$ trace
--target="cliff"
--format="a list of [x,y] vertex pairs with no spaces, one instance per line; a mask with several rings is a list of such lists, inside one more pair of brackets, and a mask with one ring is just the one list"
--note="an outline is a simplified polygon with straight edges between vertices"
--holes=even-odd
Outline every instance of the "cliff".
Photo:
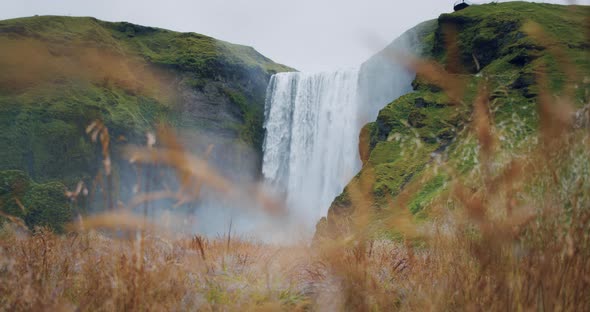
[[43,16],[0,21],[0,116],[0,145],[4,147],[0,153],[0,169],[24,169],[36,180],[58,179],[71,183],[79,179],[92,177],[96,169],[95,152],[84,130],[94,119],[102,119],[114,138],[123,138],[127,141],[145,140],[145,132],[153,128],[156,123],[165,122],[176,128],[211,133],[231,141],[238,140],[258,152],[261,146],[264,98],[267,83],[272,74],[292,69],[273,62],[249,47],[236,45],[195,33],[182,33],[125,23],[111,23],[84,17]]
[[[424,32],[418,37],[424,49],[419,55],[427,61],[440,64],[440,71],[420,73],[412,83],[413,91],[386,105],[379,113],[376,121],[365,125],[360,138],[360,151],[364,164],[361,171],[332,203],[327,219],[323,219],[318,223],[316,236],[333,235],[344,232],[353,219],[359,200],[351,197],[359,191],[352,192],[351,187],[369,192],[373,235],[398,238],[399,230],[384,224],[385,216],[389,216],[392,205],[402,203],[402,209],[411,211],[415,223],[428,217],[433,202],[449,193],[449,170],[438,170],[442,164],[454,170],[452,175],[476,181],[480,176],[477,168],[479,145],[469,125],[473,119],[473,103],[480,87],[486,84],[489,95],[490,111],[496,132],[501,139],[499,145],[505,152],[517,155],[533,145],[539,124],[538,101],[541,85],[539,73],[547,73],[547,87],[555,95],[571,95],[578,108],[588,101],[590,67],[588,21],[590,7],[512,2],[472,6],[459,12],[440,15],[430,33]],[[448,87],[453,83],[461,83],[461,94],[450,94]],[[434,72],[444,72],[436,83],[431,83]],[[414,190],[406,190],[410,184]]]
[[[0,140],[0,176],[11,182],[15,172],[1,170],[20,170],[19,175],[38,183],[58,183],[61,189],[74,189],[79,180],[90,188],[102,165],[101,146],[93,142],[85,130],[94,120],[101,120],[109,130],[113,173],[113,195],[115,200],[130,193],[135,173],[119,152],[124,144],[146,144],[146,133],[153,131],[158,124],[165,124],[177,130],[189,150],[200,153],[211,143],[215,144],[211,160],[222,168],[255,179],[260,170],[263,114],[266,88],[271,74],[292,70],[265,57],[252,48],[233,44],[195,33],[183,33],[122,22],[112,23],[86,17],[37,16],[0,21]],[[0,195],[13,206],[12,186],[7,183]]]

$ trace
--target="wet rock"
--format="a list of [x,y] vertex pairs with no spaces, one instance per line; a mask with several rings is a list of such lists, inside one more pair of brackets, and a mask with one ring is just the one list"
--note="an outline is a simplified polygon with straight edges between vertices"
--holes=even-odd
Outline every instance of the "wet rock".
[[425,100],[423,98],[419,98],[417,99],[416,99],[414,103],[414,107],[419,108],[423,108],[427,106]]
[[427,125],[425,123],[426,115],[416,110],[411,112],[408,118],[408,121],[411,126],[415,128],[422,128]]

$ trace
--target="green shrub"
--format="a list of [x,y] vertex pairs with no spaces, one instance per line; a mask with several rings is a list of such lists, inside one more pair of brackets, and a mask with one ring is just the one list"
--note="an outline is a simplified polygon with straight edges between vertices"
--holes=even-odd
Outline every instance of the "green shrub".
[[23,203],[27,210],[25,221],[29,228],[33,228],[39,226],[45,226],[49,227],[58,233],[63,232],[65,223],[71,221],[72,215],[71,208],[65,195],[65,186],[58,182],[51,182],[43,184],[34,184],[27,193]]

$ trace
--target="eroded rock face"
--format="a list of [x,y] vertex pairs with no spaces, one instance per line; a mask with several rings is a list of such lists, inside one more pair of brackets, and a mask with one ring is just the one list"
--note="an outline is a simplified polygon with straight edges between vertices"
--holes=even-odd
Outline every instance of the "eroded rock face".
[[217,135],[228,138],[239,139],[239,127],[228,127],[229,124],[239,125],[244,123],[243,113],[239,106],[232,102],[231,98],[227,93],[232,89],[223,82],[213,82],[207,83],[202,88],[188,88],[180,83],[177,87],[178,93],[178,103],[175,108],[179,115],[181,124],[193,125],[193,127],[197,127],[204,131],[214,131]]

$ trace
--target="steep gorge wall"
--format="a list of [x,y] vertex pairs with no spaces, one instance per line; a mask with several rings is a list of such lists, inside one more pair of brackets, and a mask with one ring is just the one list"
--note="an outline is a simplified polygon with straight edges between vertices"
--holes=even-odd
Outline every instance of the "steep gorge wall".
[[36,182],[42,183],[54,181],[72,190],[80,180],[90,187],[101,168],[101,146],[93,142],[85,130],[94,120],[102,120],[109,130],[111,156],[113,160],[113,189],[114,203],[121,196],[128,196],[135,181],[135,171],[122,156],[121,149],[126,144],[147,144],[146,132],[153,132],[159,123],[170,126],[178,132],[187,149],[196,153],[203,153],[209,144],[215,144],[210,160],[225,174],[254,180],[260,171],[263,113],[266,87],[272,74],[293,69],[273,62],[250,47],[236,45],[195,33],[182,33],[125,23],[112,23],[86,17],[37,16],[0,21],[0,159],[0,170],[10,178],[12,170],[19,170]]
[[95,119],[103,120],[110,131],[115,149],[120,141],[144,144],[146,131],[152,131],[158,122],[165,123],[181,131],[201,134],[203,142],[209,137],[219,138],[219,149],[239,144],[252,151],[254,163],[259,162],[262,139],[263,107],[266,87],[271,74],[292,69],[272,62],[249,47],[235,45],[194,33],[180,33],[125,23],[109,23],[90,18],[44,16],[0,21],[0,98],[1,136],[0,169],[25,169],[34,179],[43,181],[57,179],[71,185],[79,180],[92,178],[97,170],[96,151],[83,129]]

